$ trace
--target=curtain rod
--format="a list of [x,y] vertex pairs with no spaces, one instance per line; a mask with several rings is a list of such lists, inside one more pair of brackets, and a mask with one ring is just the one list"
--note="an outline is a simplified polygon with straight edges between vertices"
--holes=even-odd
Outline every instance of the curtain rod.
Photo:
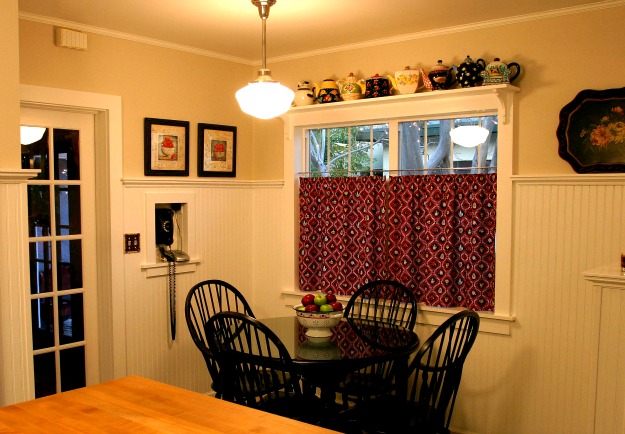
[[[391,173],[400,172],[404,173],[429,171],[440,171],[477,170],[487,170],[496,169],[498,166],[473,166],[475,167],[453,168],[435,168],[413,169],[383,169],[361,170],[337,170],[332,173],[348,173],[346,174],[355,173]],[[305,175],[318,174],[330,174],[330,172],[324,171],[311,171],[307,172],[298,172],[299,176]]]

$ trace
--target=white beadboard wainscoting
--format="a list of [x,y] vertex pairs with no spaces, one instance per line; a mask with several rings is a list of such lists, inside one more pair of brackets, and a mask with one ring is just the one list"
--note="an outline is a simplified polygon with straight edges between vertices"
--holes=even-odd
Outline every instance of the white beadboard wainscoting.
[[593,286],[593,290],[599,292],[600,300],[599,344],[597,358],[598,368],[595,427],[595,433],[625,433],[625,288],[625,273],[620,267],[607,266],[585,273],[586,278]]
[[[250,182],[229,180],[211,181],[180,180],[171,178],[166,180],[125,180],[125,212],[124,233],[140,233],[141,253],[125,255],[125,283],[127,375],[142,375],[203,393],[210,392],[210,382],[203,358],[191,340],[184,316],[184,300],[190,288],[197,282],[208,279],[220,279],[230,282],[245,295],[258,317],[265,311],[271,314],[270,288],[279,288],[279,266],[276,262],[277,241],[274,240],[281,227],[279,220],[282,182]],[[171,342],[168,309],[167,273],[153,273],[154,247],[146,245],[149,231],[154,231],[154,221],[146,215],[146,200],[169,204],[178,196],[181,202],[193,192],[193,209],[186,210],[195,214],[195,233],[194,248],[190,251],[192,271],[180,273],[177,277],[177,332],[175,341]],[[148,277],[154,274],[163,274],[155,277]]]
[[[625,177],[610,175],[573,175],[553,177],[514,177],[514,220],[512,293],[514,322],[510,322],[510,334],[481,333],[467,361],[452,424],[455,431],[484,434],[601,433],[609,431],[595,430],[596,418],[605,417],[597,413],[598,354],[601,319],[617,314],[602,309],[600,292],[584,279],[584,272],[603,266],[617,266],[621,252],[625,250]],[[173,181],[125,181],[125,233],[141,233],[142,241],[150,223],[145,220],[145,194],[150,193],[194,192],[196,207],[196,250],[190,256],[197,261],[196,271],[178,276],[178,331],[176,341],[170,342],[165,277],[147,278],[141,267],[146,262],[143,245],[141,254],[125,254],[125,282],[127,373],[143,375],[196,391],[207,392],[210,384],[202,358],[190,339],[184,319],[183,303],[187,290],[198,281],[214,277],[229,281],[242,290],[258,317],[289,312],[280,294],[293,289],[293,271],[285,261],[284,210],[294,207],[293,198],[284,198],[282,182],[208,181]],[[616,383],[622,374],[607,369],[604,381]],[[431,330],[421,325],[418,331],[423,341]]]

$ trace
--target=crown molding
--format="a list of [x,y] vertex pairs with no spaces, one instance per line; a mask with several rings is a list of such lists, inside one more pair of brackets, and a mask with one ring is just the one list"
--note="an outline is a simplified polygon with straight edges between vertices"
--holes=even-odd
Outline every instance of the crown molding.
[[[358,43],[342,45],[288,55],[268,58],[266,62],[271,63],[280,62],[347,51],[414,40],[477,30],[520,23],[554,18],[564,16],[583,13],[612,8],[625,6],[625,0],[609,0],[580,6],[556,9],[544,12],[521,15],[500,19],[477,22],[465,25],[454,26],[443,28],[371,40]],[[260,64],[260,61],[253,64]]]
[[[555,18],[575,14],[585,13],[612,8],[625,6],[625,0],[608,0],[584,5],[558,9],[537,13],[521,15],[494,20],[482,21],[465,25],[455,26],[365,41],[358,43],[341,45],[315,50],[268,58],[267,63],[280,62],[353,50],[408,41],[477,30],[520,23]],[[251,66],[261,65],[261,60],[252,60],[223,54],[211,51],[183,45],[83,24],[29,13],[19,12],[19,18],[25,20],[47,24],[54,26],[71,28],[77,30],[131,41],[218,59]]]
[[188,46],[150,38],[107,29],[83,24],[76,22],[58,19],[35,14],[20,12],[18,18],[30,21],[86,32],[139,43],[146,44],[193,54],[252,66],[255,62],[248,59],[232,56]]

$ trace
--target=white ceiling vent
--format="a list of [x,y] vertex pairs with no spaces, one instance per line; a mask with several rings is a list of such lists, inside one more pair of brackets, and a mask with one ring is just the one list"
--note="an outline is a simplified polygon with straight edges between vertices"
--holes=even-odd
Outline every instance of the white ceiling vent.
[[74,49],[83,50],[87,50],[87,34],[82,32],[77,31],[64,28],[57,27],[55,30],[55,45],[60,47]]

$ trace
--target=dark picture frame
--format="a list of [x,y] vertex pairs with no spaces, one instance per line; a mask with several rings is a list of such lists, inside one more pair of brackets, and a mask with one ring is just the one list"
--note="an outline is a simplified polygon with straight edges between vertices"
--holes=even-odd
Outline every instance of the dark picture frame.
[[203,177],[236,177],[236,151],[237,127],[231,126],[201,123],[198,123],[198,176]]
[[148,176],[189,176],[189,130],[190,125],[188,121],[171,120],[152,118],[144,118],[144,174]]
[[568,104],[562,108],[559,118],[559,125],[556,133],[559,143],[558,151],[561,158],[568,162],[577,173],[604,173],[625,172],[625,88],[600,90],[583,90]]

